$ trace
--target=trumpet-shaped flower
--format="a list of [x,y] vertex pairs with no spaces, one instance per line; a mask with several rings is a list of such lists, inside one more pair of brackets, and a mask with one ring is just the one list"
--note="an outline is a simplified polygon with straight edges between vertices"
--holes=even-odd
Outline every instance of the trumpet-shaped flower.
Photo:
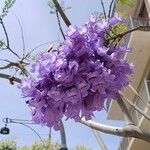
[[106,36],[109,32],[112,26],[123,21],[122,17],[116,16],[106,20],[101,20],[95,16],[91,16],[90,21],[80,27],[74,26],[70,26],[66,34],[66,40],[61,43],[57,50],[53,50],[48,53],[39,54],[38,58],[32,66],[31,71],[37,73],[37,80],[29,78],[23,79],[20,87],[22,91],[24,97],[28,98],[26,102],[30,107],[32,112],[33,120],[37,123],[43,124],[52,127],[57,130],[60,126],[60,121],[63,116],[74,119],[75,121],[79,121],[81,117],[85,117],[86,120],[91,119],[94,111],[99,111],[104,109],[104,104],[106,99],[117,99],[118,91],[122,89],[129,84],[128,74],[129,76],[132,72],[132,66],[126,62],[123,58],[126,52],[131,50],[121,43],[117,45],[112,43],[106,45]]

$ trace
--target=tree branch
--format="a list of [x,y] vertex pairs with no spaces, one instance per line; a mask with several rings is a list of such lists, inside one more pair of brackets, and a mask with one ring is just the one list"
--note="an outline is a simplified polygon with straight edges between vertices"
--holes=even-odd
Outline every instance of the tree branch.
[[7,43],[7,47],[9,47],[9,41],[8,34],[6,30],[5,26],[2,19],[0,17],[0,22],[3,28],[6,38]]
[[24,73],[27,77],[29,73],[28,72],[22,64],[18,62],[14,63],[15,62],[10,62],[8,65],[1,67],[0,66],[0,70],[5,69],[7,69],[11,67],[16,67],[18,68],[22,71],[23,75]]
[[6,74],[0,73],[0,78],[3,78],[9,80],[12,84],[11,80],[12,82],[12,80],[18,83],[21,83],[21,79],[14,77],[11,76]]
[[146,107],[150,109],[150,106],[144,101],[142,97],[136,90],[137,89],[133,89],[135,88],[130,84],[128,86],[134,93],[143,103],[143,105],[144,103]]
[[31,50],[23,57],[22,61],[31,55],[32,51],[33,52],[38,48],[44,45],[51,43],[50,41],[48,42],[46,42],[39,45],[35,47]]
[[121,109],[124,115],[126,121],[128,125],[130,125],[128,124],[134,125],[133,119],[132,118],[127,107],[124,102],[121,95],[119,94],[118,93],[119,99],[118,98],[117,102],[119,105],[119,106]]
[[23,28],[21,23],[19,19],[15,13],[14,12],[14,16],[15,16],[17,21],[19,25],[21,30],[21,35],[22,43],[23,49],[22,47],[23,53],[23,58],[25,54],[25,48],[26,50],[25,45],[25,41],[24,37]]
[[6,59],[0,59],[0,61],[2,61],[10,63],[12,61],[10,61]]
[[102,7],[105,19],[107,18],[106,13],[106,12],[103,1],[104,0],[100,0]]
[[110,43],[108,42],[112,40],[114,41],[119,38],[120,41],[126,34],[133,32],[137,30],[143,31],[146,30],[150,30],[150,26],[139,26],[135,28],[122,33],[118,34],[115,36],[107,39],[106,42],[106,43]]
[[131,107],[135,109],[135,111],[136,111],[142,115],[148,120],[150,121],[150,117],[147,115],[140,109],[135,105],[121,93],[120,94],[122,98],[122,99],[126,100],[126,101]]
[[0,17],[0,22],[2,26],[6,37],[7,45],[5,45],[7,49],[17,57],[20,59],[20,56],[11,49],[10,47],[8,34],[6,30],[5,26],[2,19]]
[[53,0],[53,2],[55,6],[57,11],[58,11],[66,25],[66,26],[70,26],[71,24],[71,23],[65,14],[57,0]]
[[66,39],[61,25],[59,15],[57,10],[56,9],[56,13],[58,24],[59,28],[64,40]]
[[112,0],[109,7],[108,18],[110,18],[111,14],[112,8],[114,1],[115,0]]
[[133,125],[129,125],[122,127],[114,127],[98,123],[95,122],[90,120],[88,121],[86,121],[86,120],[82,118],[80,121],[80,123],[81,123],[89,127],[102,132],[108,134],[120,136],[125,137],[132,137],[144,140],[148,142],[150,142],[150,132],[146,131],[144,131]]
[[18,67],[18,63],[11,62],[5,66],[1,67],[0,66],[0,70],[5,69],[7,69],[14,66],[17,67]]

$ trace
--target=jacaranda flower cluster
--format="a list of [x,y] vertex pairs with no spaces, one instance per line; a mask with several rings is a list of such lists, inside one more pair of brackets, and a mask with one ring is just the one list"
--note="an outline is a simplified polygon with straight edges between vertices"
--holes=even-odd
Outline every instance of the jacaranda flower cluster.
[[117,95],[118,91],[129,84],[128,74],[129,76],[132,72],[132,66],[127,63],[123,58],[126,52],[131,51],[124,44],[108,43],[106,45],[106,37],[113,26],[125,21],[122,18],[116,15],[115,17],[105,20],[101,20],[97,17],[92,15],[89,21],[84,25],[80,27],[74,26],[70,26],[66,34],[66,40],[59,45],[58,49],[53,50],[49,52],[40,54],[39,55],[36,61],[32,66],[31,72],[35,72],[37,76],[36,80],[29,78],[22,79],[22,82],[20,86],[24,97],[28,99],[26,102],[30,107],[32,111],[33,120],[37,123],[52,127],[57,130],[60,126],[60,121],[63,116],[74,119],[75,121],[79,121],[83,117],[87,120],[93,116],[93,112],[102,110],[104,107],[104,103],[106,99],[117,99]]

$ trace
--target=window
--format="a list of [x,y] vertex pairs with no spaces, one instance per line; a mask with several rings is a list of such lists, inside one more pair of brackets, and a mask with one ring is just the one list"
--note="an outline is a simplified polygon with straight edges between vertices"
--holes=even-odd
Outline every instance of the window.
[[[144,0],[143,1],[143,2],[140,9],[137,20],[137,25],[144,25],[142,26],[146,25],[144,26],[149,25],[150,25],[150,23],[148,13]],[[149,31],[149,30],[148,29],[148,31]]]
[[144,0],[143,0],[143,4],[142,5],[138,16],[141,18],[149,18],[148,15],[147,9],[145,4]]

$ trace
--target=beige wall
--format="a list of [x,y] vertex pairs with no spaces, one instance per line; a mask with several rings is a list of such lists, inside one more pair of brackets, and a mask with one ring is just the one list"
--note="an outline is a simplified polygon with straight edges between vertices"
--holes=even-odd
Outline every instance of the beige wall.
[[[131,34],[133,35],[130,37],[129,46],[133,48],[134,50],[131,54],[127,56],[127,58],[129,62],[133,62],[135,65],[134,71],[134,75],[135,76],[131,77],[132,83],[135,89],[141,91],[141,95],[144,100],[150,100],[150,97],[147,97],[146,90],[144,89],[142,90],[143,83],[144,79],[148,75],[148,71],[150,68],[150,31],[145,32],[139,31],[137,31]],[[127,18],[128,17],[131,16],[137,18],[140,11],[142,4],[143,1],[144,1],[148,12],[148,16],[150,19],[150,0],[137,0],[133,0],[134,5],[135,4],[132,8],[127,6],[123,6],[119,5],[117,9],[125,14]],[[130,138],[130,145],[129,143],[125,143],[124,149],[129,150],[150,150],[150,143],[144,142],[144,141],[132,138],[131,140]],[[110,106],[110,108],[108,112],[108,119],[122,119],[123,117],[120,108],[119,108],[117,103],[113,101]],[[134,100],[135,100],[138,105],[138,107],[144,111],[146,113],[150,115],[150,113],[143,103],[139,102],[136,101],[135,96],[131,90],[130,90],[125,89],[124,93],[129,99]],[[137,117],[137,122],[138,126],[145,129],[149,129],[150,127],[150,122],[145,119],[145,118],[138,114]],[[132,115],[135,117],[135,112],[134,110]]]
[[150,0],[132,0],[132,1],[134,5],[132,7],[119,4],[118,3],[117,10],[119,13],[120,11],[122,15],[128,18],[130,16],[134,17],[138,17],[138,15],[140,11],[143,1],[144,1],[147,9],[149,18],[150,18]]
[[[145,77],[147,76],[149,62],[150,60],[150,41],[149,43],[150,36],[150,32],[144,31],[135,31],[137,32],[133,32],[130,38],[129,45],[129,47],[131,47],[134,49],[133,52],[128,55],[127,56],[128,63],[129,62],[134,64],[134,72],[133,76],[130,77],[131,83],[133,87],[137,90],[140,90],[140,85],[142,85]],[[123,118],[121,117],[123,117],[120,109],[118,105],[114,100],[110,105],[107,118],[109,119],[113,119],[118,120]],[[124,92],[125,96],[132,101],[134,100],[135,95],[129,88],[125,88],[123,92]]]

